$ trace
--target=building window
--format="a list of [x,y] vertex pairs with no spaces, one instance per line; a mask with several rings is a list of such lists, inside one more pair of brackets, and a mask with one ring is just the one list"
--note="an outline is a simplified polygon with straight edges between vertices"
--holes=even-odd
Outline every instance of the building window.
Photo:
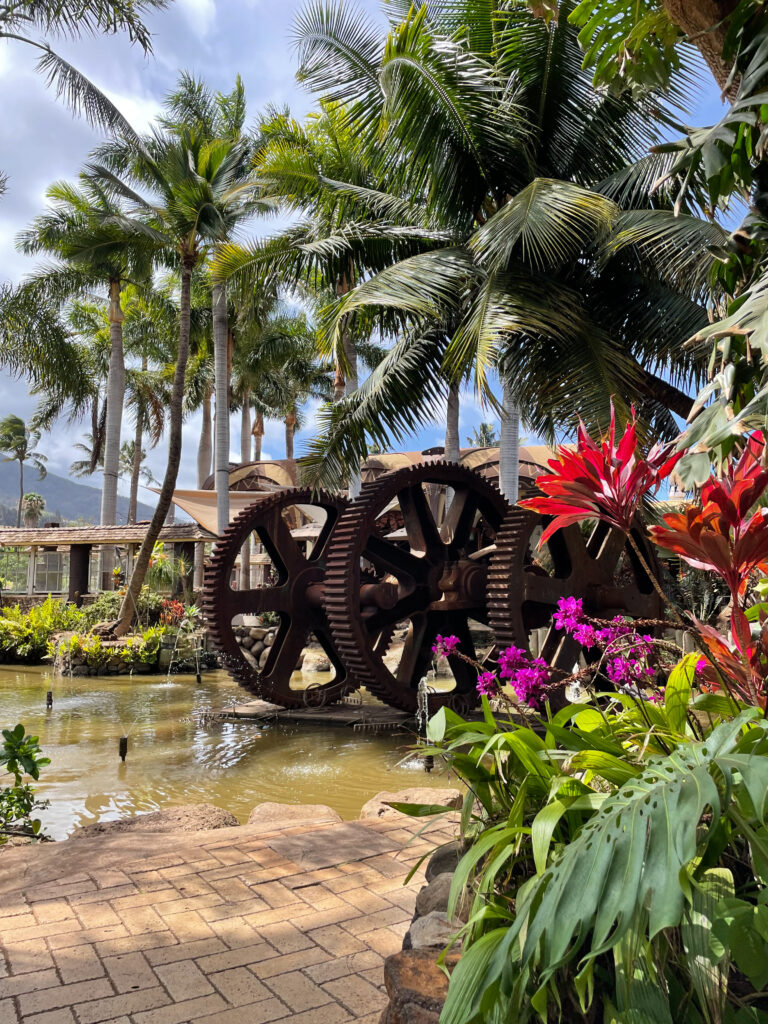
[[29,558],[29,549],[14,547],[0,547],[0,591],[11,593],[26,593],[27,587],[27,574]]
[[39,550],[36,557],[34,583],[34,593],[42,593],[59,594],[68,588],[69,566],[67,557],[65,566],[65,554],[58,551],[43,551]]

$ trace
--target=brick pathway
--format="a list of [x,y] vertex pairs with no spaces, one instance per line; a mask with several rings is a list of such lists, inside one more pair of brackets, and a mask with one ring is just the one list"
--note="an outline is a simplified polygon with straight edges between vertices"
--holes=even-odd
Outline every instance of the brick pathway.
[[405,875],[424,853],[452,837],[453,827],[438,820],[423,834],[414,838],[424,822],[393,822],[320,823],[267,832],[252,826],[174,836],[125,834],[40,847],[8,849],[0,857],[0,1024],[187,1024],[259,1024],[270,1021],[323,1024],[351,1021],[376,1024],[384,1005],[382,959],[400,948],[424,874],[420,871],[403,887]]

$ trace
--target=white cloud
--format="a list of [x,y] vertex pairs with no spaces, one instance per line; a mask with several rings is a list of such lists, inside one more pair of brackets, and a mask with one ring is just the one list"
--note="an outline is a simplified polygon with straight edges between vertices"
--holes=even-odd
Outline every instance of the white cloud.
[[151,127],[162,110],[162,106],[157,98],[147,95],[138,95],[124,94],[107,89],[102,90],[123,115],[134,129],[141,133],[147,132]]
[[204,36],[211,28],[216,17],[216,5],[215,0],[177,0],[176,6],[181,10],[190,26],[197,35]]

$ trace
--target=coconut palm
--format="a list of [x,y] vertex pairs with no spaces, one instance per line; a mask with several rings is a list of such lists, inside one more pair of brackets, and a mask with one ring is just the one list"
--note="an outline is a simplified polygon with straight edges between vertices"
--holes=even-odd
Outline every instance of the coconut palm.
[[34,492],[27,492],[23,498],[23,516],[25,525],[31,528],[36,528],[39,524],[39,519],[46,507],[46,503],[43,496]]
[[[266,274],[325,301],[348,293],[355,283],[402,257],[421,251],[427,245],[444,244],[452,236],[427,218],[423,203],[411,201],[387,176],[374,149],[360,148],[357,129],[341,106],[329,101],[302,125],[286,111],[268,110],[260,125],[260,140],[255,159],[255,168],[263,195],[289,214],[301,214],[300,220],[268,240],[243,246],[222,246],[215,262],[216,271],[253,288]],[[355,392],[358,385],[358,361],[366,350],[374,322],[359,318],[343,325],[336,355],[335,401]],[[349,476],[351,494],[357,491],[359,475],[354,469]]]
[[[399,16],[384,45],[363,16],[348,7],[317,2],[306,6],[297,26],[301,78],[323,97],[342,104],[348,123],[357,126],[358,147],[375,146],[396,188],[421,202],[433,224],[442,224],[450,244],[425,249],[380,270],[339,301],[326,331],[327,345],[340,346],[343,333],[360,313],[386,315],[406,325],[393,351],[353,398],[323,415],[327,435],[312,447],[312,478],[333,485],[347,466],[365,454],[367,437],[383,445],[417,426],[445,393],[441,370],[456,385],[473,372],[479,391],[501,415],[502,489],[515,499],[519,405],[536,432],[551,435],[581,412],[588,420],[601,420],[613,393],[619,405],[634,394],[647,428],[669,433],[678,430],[669,411],[687,412],[692,402],[684,389],[692,369],[692,357],[676,345],[707,318],[698,294],[676,287],[626,248],[619,258],[598,259],[604,239],[653,205],[671,205],[663,193],[651,202],[647,194],[657,164],[643,162],[627,170],[657,138],[667,112],[658,97],[597,95],[583,69],[576,37],[567,20],[570,4],[562,3],[557,23],[547,25],[516,4],[504,3],[493,9],[439,1],[415,12],[396,2],[387,6],[392,18]],[[722,243],[724,234],[717,226],[689,217],[700,245]],[[502,401],[494,396],[492,371],[502,379]],[[667,255],[680,253],[680,238]]]
[[20,417],[11,414],[0,420],[0,450],[5,456],[3,460],[7,462],[15,461],[19,462],[19,498],[17,510],[17,528],[21,525],[24,490],[24,464],[29,461],[36,470],[40,479],[45,478],[47,457],[35,448],[40,440],[40,432],[26,425]]
[[110,143],[100,149],[87,169],[92,179],[129,208],[123,226],[128,237],[150,237],[160,258],[176,263],[180,277],[178,343],[169,410],[168,461],[156,509],[140,549],[120,614],[120,631],[128,629],[134,613],[135,604],[147,570],[152,551],[171,504],[181,457],[183,408],[190,339],[192,274],[202,258],[206,245],[227,236],[251,200],[251,187],[238,178],[242,160],[242,144],[225,140],[207,141],[191,130],[174,133],[157,130],[136,145]]

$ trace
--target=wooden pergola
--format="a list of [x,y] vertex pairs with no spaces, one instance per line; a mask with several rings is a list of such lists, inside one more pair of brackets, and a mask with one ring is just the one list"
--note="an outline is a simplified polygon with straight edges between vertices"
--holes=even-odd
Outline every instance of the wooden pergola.
[[[129,525],[69,527],[47,526],[32,528],[0,527],[0,548],[28,549],[26,594],[35,594],[35,568],[38,551],[69,552],[69,577],[68,600],[79,605],[90,586],[90,560],[93,547],[123,547],[127,549],[129,575],[138,549],[144,539],[149,523],[145,522]],[[173,544],[175,552],[192,565],[194,561],[195,544],[216,542],[216,536],[195,523],[166,524],[161,530],[159,540],[165,544]]]

